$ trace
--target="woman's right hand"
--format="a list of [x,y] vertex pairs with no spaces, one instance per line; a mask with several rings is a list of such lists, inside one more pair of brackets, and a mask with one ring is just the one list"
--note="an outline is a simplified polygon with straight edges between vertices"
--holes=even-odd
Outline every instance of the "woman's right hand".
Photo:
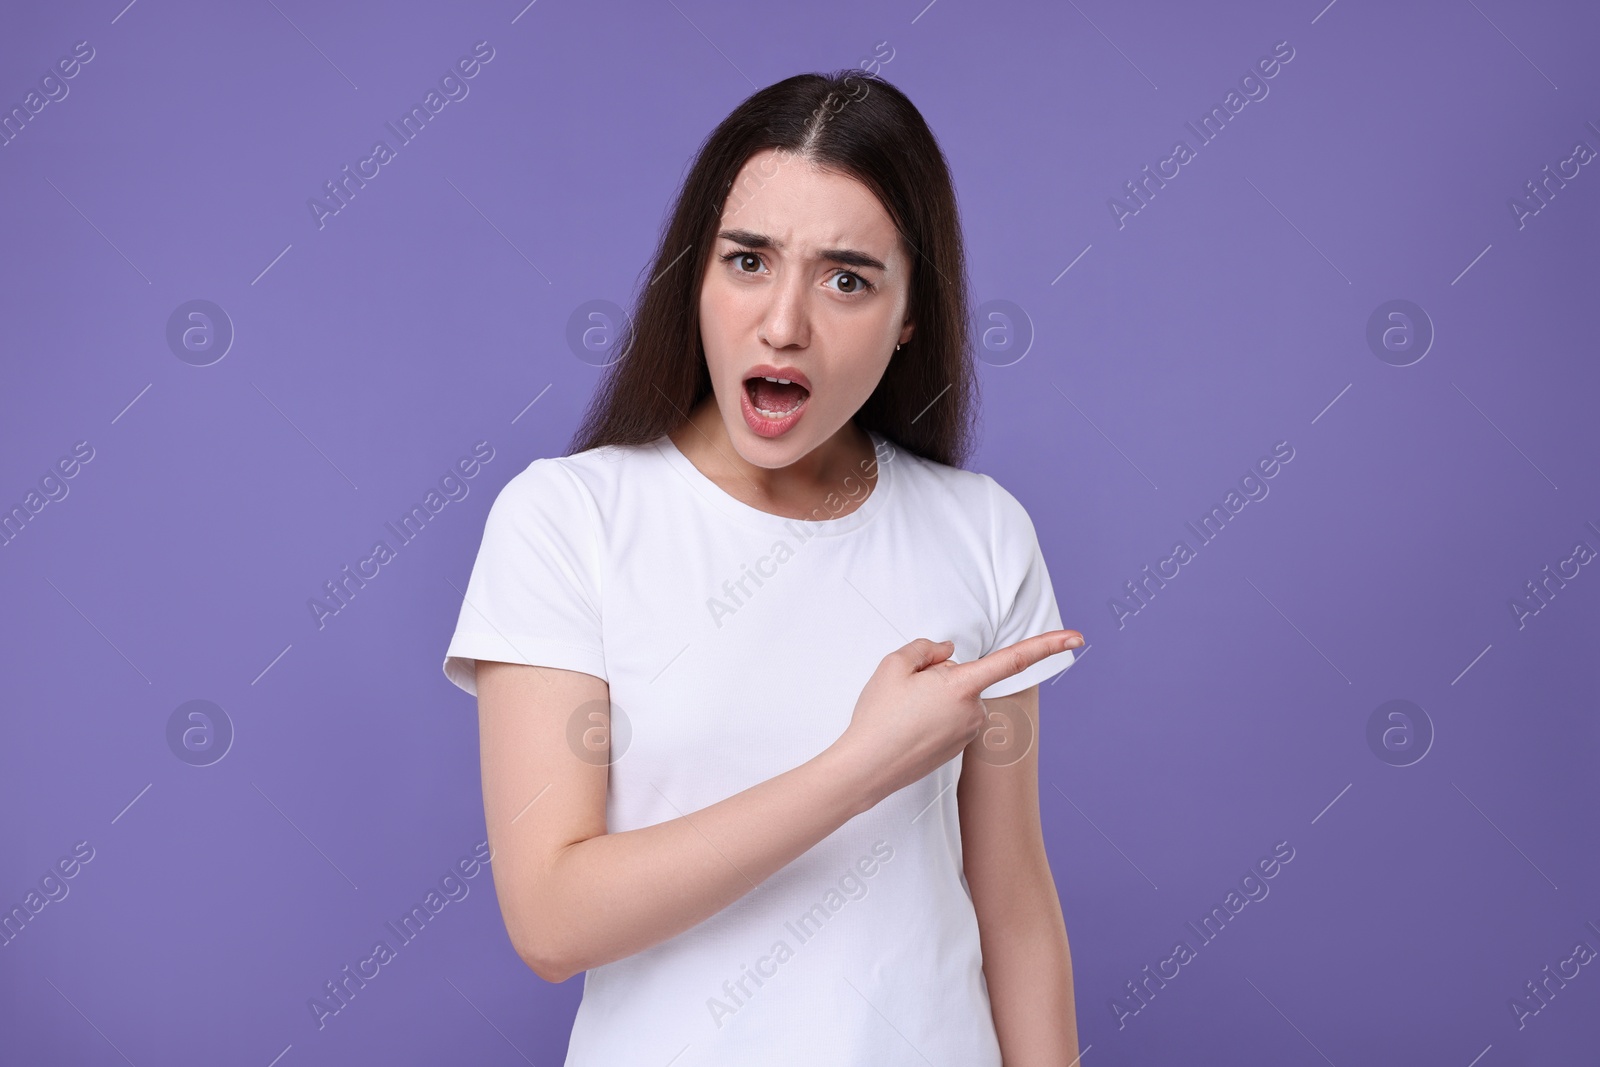
[[978,693],[1053,654],[1083,646],[1082,633],[1064,629],[1030,637],[965,664],[948,661],[955,645],[918,638],[886,655],[862,690],[849,725],[834,746],[862,768],[873,803],[923,777],[964,750],[986,725],[986,710]]

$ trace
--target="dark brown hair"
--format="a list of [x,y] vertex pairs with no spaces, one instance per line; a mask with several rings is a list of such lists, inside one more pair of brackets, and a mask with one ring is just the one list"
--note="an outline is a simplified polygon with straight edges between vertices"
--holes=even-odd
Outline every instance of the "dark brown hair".
[[569,448],[569,454],[611,444],[645,444],[677,428],[712,388],[698,326],[699,293],[722,213],[741,168],[752,155],[769,148],[856,179],[873,191],[898,229],[911,269],[907,312],[916,325],[911,340],[892,356],[878,386],[853,417],[858,427],[878,431],[904,449],[947,465],[961,467],[972,448],[979,390],[972,360],[965,254],[953,184],[945,157],[923,118],[904,93],[877,75],[851,69],[796,75],[754,93],[730,113],[704,140],[676,198],[630,320],[618,332],[616,353]]

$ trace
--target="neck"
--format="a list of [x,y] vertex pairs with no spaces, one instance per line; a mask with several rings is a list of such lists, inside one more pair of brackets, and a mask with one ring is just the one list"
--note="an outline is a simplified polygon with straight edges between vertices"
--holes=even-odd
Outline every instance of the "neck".
[[731,495],[758,508],[788,517],[811,518],[831,495],[837,499],[864,499],[863,484],[870,488],[876,486],[876,465],[867,461],[875,455],[871,437],[852,420],[811,451],[785,467],[767,468],[748,462],[734,447],[713,394],[706,396],[670,436],[679,449],[697,468]]

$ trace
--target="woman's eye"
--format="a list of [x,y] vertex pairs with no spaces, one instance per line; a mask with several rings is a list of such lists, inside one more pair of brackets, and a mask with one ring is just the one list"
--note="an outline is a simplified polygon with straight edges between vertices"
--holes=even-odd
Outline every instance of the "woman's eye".
[[[835,291],[848,296],[861,295],[872,291],[876,286],[855,272],[841,271],[831,277],[828,281],[843,283]],[[722,261],[731,263],[737,273],[756,274],[764,265],[759,255],[753,252],[740,250],[734,250],[720,255]]]

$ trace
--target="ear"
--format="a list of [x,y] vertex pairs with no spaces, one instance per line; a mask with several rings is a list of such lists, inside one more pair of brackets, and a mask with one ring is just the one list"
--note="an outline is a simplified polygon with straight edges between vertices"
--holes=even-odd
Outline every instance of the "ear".
[[907,319],[904,324],[900,335],[897,342],[899,344],[904,344],[910,340],[915,328],[915,324],[912,320]]

